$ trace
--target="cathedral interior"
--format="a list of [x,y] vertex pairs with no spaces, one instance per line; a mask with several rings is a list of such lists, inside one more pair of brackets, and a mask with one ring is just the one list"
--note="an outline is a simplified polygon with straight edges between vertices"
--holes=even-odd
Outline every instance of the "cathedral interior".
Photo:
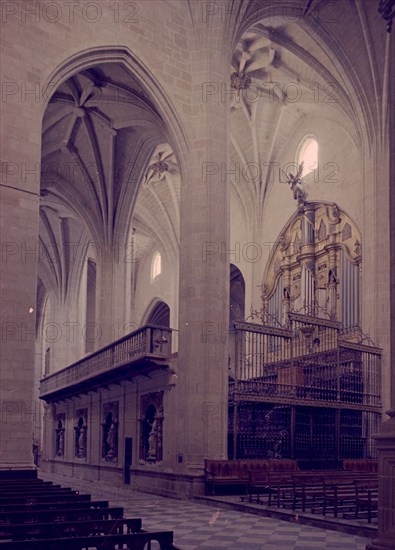
[[[135,2],[9,2],[2,2],[2,57],[1,308],[2,324],[0,477],[35,470],[95,481],[118,482],[163,495],[186,497],[204,492],[204,462],[208,459],[293,459],[301,470],[341,469],[344,459],[378,459],[380,484],[379,543],[371,549],[387,549],[395,532],[395,312],[394,61],[392,19],[395,9],[392,0],[222,0],[143,0]],[[382,490],[389,483],[393,493]]]

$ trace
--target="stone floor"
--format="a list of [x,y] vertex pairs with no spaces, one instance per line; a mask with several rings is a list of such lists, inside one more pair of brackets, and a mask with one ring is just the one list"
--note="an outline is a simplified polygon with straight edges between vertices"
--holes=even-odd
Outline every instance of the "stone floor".
[[174,543],[182,550],[333,550],[364,550],[368,539],[363,537],[301,524],[296,516],[292,522],[270,517],[263,517],[249,512],[222,508],[220,502],[205,503],[194,500],[182,501],[134,491],[109,485],[91,483],[84,481],[46,473],[39,473],[40,478],[50,480],[92,494],[92,497],[109,500],[111,504],[123,506],[125,510],[125,517],[142,517],[144,529],[151,530],[174,530]]

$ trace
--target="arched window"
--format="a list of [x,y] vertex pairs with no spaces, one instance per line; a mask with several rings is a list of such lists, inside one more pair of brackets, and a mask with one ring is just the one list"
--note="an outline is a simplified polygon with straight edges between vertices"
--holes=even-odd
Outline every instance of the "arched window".
[[298,149],[297,160],[297,164],[304,163],[303,171],[301,175],[303,177],[307,175],[318,167],[318,143],[315,137],[311,135],[304,138],[300,145]]
[[158,251],[156,251],[153,256],[151,266],[151,281],[154,281],[161,273],[162,268],[161,263],[161,253]]

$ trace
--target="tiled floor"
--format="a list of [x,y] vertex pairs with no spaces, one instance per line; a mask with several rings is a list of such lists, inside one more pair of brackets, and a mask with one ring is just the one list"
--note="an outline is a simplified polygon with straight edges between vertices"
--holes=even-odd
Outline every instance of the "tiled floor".
[[364,550],[368,539],[339,532],[326,530],[270,518],[237,511],[217,508],[193,501],[181,501],[113,487],[88,483],[73,479],[40,473],[41,478],[55,481],[92,494],[94,498],[108,499],[111,503],[124,506],[126,517],[141,517],[143,521],[143,528],[150,530],[174,530],[174,543],[182,550],[330,550]]

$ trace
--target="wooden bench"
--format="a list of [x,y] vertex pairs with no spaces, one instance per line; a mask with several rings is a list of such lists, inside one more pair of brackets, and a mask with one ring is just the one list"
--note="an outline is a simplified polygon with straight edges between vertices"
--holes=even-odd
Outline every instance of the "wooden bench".
[[366,512],[368,523],[372,523],[373,516],[377,516],[378,504],[378,479],[363,480],[361,479],[354,481],[355,491],[355,507],[354,514],[344,514],[344,517],[349,518],[353,517],[357,519],[361,517],[361,513]]
[[356,502],[355,513],[355,517],[358,518],[361,511],[367,511],[368,523],[371,523],[373,514],[377,512],[378,508],[378,480],[355,480],[355,493]]
[[304,511],[305,513],[307,504],[315,505],[319,499],[323,502],[324,493],[322,481],[322,474],[318,472],[313,472],[309,473],[293,474],[292,503],[292,509],[295,510],[300,505],[303,513]]
[[[353,481],[344,477],[328,479],[323,478],[324,497],[321,512],[324,516],[332,509],[334,517],[338,517],[339,511],[349,509],[352,507],[355,501],[355,490]],[[316,509],[311,511],[317,511]]]
[[10,490],[4,491],[0,491],[0,498],[9,498],[21,496],[30,496],[53,495],[77,495],[80,493],[77,491],[73,491],[70,489],[59,489],[55,487],[54,489],[42,489],[38,490],[34,489],[27,489],[24,491],[21,489]]
[[41,512],[45,513],[46,511],[62,509],[72,509],[78,507],[79,509],[100,508],[106,508],[110,505],[108,501],[93,501],[90,500],[86,501],[60,501],[52,503],[38,503],[26,505],[27,504],[12,504],[7,507],[7,511],[3,510],[0,513],[0,519],[8,514],[7,513],[27,511],[32,512]]
[[60,485],[55,485],[49,481],[47,482],[35,480],[25,480],[22,482],[18,482],[21,480],[12,480],[14,481],[9,480],[5,481],[6,480],[0,480],[0,492],[4,490],[21,488],[23,491],[30,488],[34,488],[38,489],[46,487],[46,488],[51,487],[60,487]]
[[147,544],[157,541],[161,550],[177,550],[173,543],[173,531],[143,532],[131,534],[111,534],[95,536],[46,539],[40,539],[25,541],[0,541],[0,550],[82,550],[94,548],[98,550],[114,550],[121,547],[126,544],[129,550],[143,550]]
[[52,522],[81,521],[101,519],[118,519],[123,517],[124,509],[120,507],[90,508],[79,508],[74,507],[64,509],[40,510],[28,510],[0,513],[0,529],[3,525],[14,524]]
[[355,508],[356,497],[355,492],[355,483],[372,482],[377,485],[378,481],[377,474],[358,472],[340,472],[336,475],[323,477],[324,498],[322,508],[322,514],[326,515],[329,510],[333,510],[334,517],[337,517],[340,511],[344,512]]
[[4,511],[9,509],[14,505],[20,505],[24,507],[29,507],[35,504],[46,504],[50,505],[59,503],[72,502],[72,503],[87,502],[91,500],[91,495],[70,495],[64,494],[58,495],[48,495],[42,496],[32,495],[28,496],[8,497],[4,498],[0,496],[0,511]]
[[127,534],[140,532],[142,528],[142,522],[141,518],[134,518],[126,519],[122,518],[113,520],[96,520],[63,522],[42,523],[28,524],[6,525],[0,525],[0,539],[19,540],[53,538],[60,538],[82,536],[87,536],[109,534]]
[[206,493],[207,494],[215,495],[215,490],[218,486],[227,487],[240,487],[245,490],[248,484],[248,470],[244,472],[240,471],[240,461],[236,460],[233,461],[229,460],[209,460],[205,459],[205,471]]
[[337,470],[318,470],[294,474],[293,479],[293,501],[292,508],[295,509],[300,503],[303,511],[305,511],[306,504],[312,504],[317,510],[317,506],[323,506],[324,498],[324,480],[329,485],[333,484],[333,480],[338,480],[339,483],[345,480],[346,482],[353,479],[349,472],[344,472]]
[[104,550],[118,550],[125,547],[129,550],[146,550],[155,541],[162,550],[179,550],[173,545],[173,531],[158,531],[148,532],[142,529],[141,518],[123,519],[123,507],[108,507],[108,501],[91,501],[91,496],[66,489],[62,490],[58,486],[35,484],[27,489],[20,485],[4,484],[0,493],[0,550],[85,550],[89,549]]
[[[257,503],[263,504],[263,502],[260,498],[260,495],[268,494],[268,505],[272,505],[272,496],[276,494],[276,503],[279,499],[281,494],[281,487],[283,487],[283,491],[292,487],[292,474],[298,471],[297,461],[291,460],[284,460],[269,460],[267,466],[267,471],[263,472],[258,472],[251,470],[249,476],[248,495],[249,501],[252,502],[255,494],[255,499]],[[244,500],[245,496],[240,499]]]
[[343,463],[342,467],[344,471],[360,472],[371,473],[378,473],[378,459],[343,459]]
[[267,472],[297,471],[297,461],[285,459],[259,460],[209,460],[205,459],[205,468],[206,493],[214,495],[217,486],[237,488],[242,488],[243,492],[247,494],[249,485],[251,484],[251,471],[253,476],[258,476],[255,480],[262,476],[264,480]]
[[290,471],[291,472],[275,473],[269,473],[268,480],[268,499],[267,503],[270,507],[274,501],[277,507],[281,505],[285,506],[286,502],[291,502],[293,495],[293,476],[294,472]]

